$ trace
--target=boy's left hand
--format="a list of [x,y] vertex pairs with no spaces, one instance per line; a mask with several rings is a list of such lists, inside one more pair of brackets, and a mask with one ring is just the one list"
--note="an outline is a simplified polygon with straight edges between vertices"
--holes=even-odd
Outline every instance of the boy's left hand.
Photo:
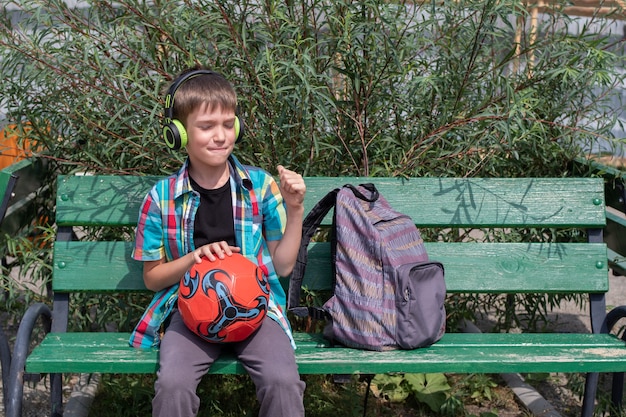
[[302,206],[306,190],[306,186],[301,175],[293,171],[287,169],[280,164],[277,168],[279,176],[280,191],[287,206],[293,207]]

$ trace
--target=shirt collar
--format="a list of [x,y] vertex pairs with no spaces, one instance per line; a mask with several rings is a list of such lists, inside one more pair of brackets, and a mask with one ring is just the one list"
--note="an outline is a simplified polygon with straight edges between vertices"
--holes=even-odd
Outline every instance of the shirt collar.
[[[241,164],[237,158],[232,153],[228,159],[231,178],[233,179],[237,187],[243,187],[249,190],[253,189],[253,184],[248,171],[245,166]],[[186,193],[194,192],[190,181],[188,168],[189,166],[189,159],[187,159],[181,168],[175,175],[175,194],[174,198],[178,198]]]

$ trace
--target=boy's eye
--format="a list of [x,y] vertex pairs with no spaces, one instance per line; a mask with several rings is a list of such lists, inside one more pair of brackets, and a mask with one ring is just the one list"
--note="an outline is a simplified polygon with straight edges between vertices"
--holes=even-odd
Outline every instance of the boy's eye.
[[[202,131],[208,131],[215,128],[217,125],[213,123],[203,123],[197,125],[197,128]],[[228,130],[234,129],[235,125],[235,121],[228,121],[230,122],[225,122],[220,125],[225,129],[230,129]]]

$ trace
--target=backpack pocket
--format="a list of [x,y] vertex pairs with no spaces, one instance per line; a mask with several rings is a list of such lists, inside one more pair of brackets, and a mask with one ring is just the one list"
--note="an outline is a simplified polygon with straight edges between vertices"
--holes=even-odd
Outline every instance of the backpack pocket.
[[405,349],[412,349],[429,346],[439,340],[445,332],[446,317],[445,306],[446,290],[444,276],[444,268],[441,263],[433,261],[427,261],[402,265],[395,271],[396,293],[396,341],[399,347]]

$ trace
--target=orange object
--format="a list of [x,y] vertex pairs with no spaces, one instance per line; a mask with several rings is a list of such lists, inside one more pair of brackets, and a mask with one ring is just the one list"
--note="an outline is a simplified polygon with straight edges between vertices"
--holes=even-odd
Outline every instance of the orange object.
[[[3,169],[13,164],[31,156],[32,154],[31,148],[32,144],[31,140],[25,139],[22,144],[18,144],[18,138],[17,125],[11,124],[0,130],[0,169]],[[23,129],[26,133],[31,129],[28,126]]]
[[189,329],[208,342],[219,343],[237,342],[246,339],[259,327],[267,312],[270,290],[269,283],[258,266],[238,253],[212,262],[205,257],[200,264],[195,264],[180,281],[178,307],[184,322]]

